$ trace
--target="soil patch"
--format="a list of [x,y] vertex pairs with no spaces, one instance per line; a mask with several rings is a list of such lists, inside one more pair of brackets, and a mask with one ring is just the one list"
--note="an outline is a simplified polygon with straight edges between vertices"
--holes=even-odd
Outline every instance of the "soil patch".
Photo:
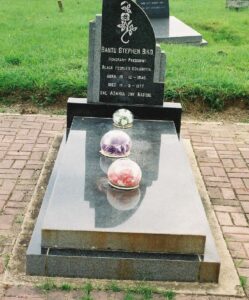
[[[213,121],[227,123],[249,123],[249,106],[242,101],[236,104],[226,107],[222,111],[218,111],[212,110],[206,106],[198,102],[194,103],[183,103],[183,121]],[[0,105],[0,112],[3,113],[31,114],[36,114],[59,115],[66,115],[66,100],[47,106],[38,106],[30,102],[20,102],[15,104],[9,105]]]

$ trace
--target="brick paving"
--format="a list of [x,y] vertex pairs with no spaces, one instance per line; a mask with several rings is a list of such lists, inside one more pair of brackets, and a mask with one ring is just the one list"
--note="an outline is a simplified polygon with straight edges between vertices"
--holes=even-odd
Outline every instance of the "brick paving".
[[[191,140],[198,164],[206,186],[213,208],[239,275],[247,278],[249,284],[249,228],[248,224],[249,212],[249,125],[193,122],[189,122],[182,125],[182,137]],[[33,192],[53,139],[59,133],[63,132],[65,125],[65,117],[40,115],[2,115],[0,117],[0,283],[3,277],[13,245],[20,230],[24,214]],[[45,293],[33,287],[23,286],[11,286],[2,291],[2,298],[0,289],[0,298],[6,300],[31,299],[84,299],[84,291],[72,291],[68,292],[56,291]],[[102,292],[94,291],[92,295],[93,299],[125,299],[125,293]],[[195,299],[202,300],[237,299],[233,297],[182,295],[177,295],[176,300],[191,300]],[[155,294],[153,299],[166,299],[161,296]]]

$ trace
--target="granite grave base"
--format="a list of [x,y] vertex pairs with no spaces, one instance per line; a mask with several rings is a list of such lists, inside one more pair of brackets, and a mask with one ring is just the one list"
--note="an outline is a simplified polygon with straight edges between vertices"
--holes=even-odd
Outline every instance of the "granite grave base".
[[173,121],[178,137],[180,136],[181,122],[182,108],[180,103],[164,102],[162,106],[148,105],[121,104],[117,103],[113,103],[89,102],[89,99],[85,98],[69,98],[67,104],[67,129],[69,132],[74,116],[89,117],[94,117],[111,118],[115,111],[121,108],[125,108],[132,111],[134,117],[138,119],[157,120],[162,120]]
[[207,41],[203,39],[202,35],[186,24],[174,16],[170,16],[169,18],[151,18],[150,21],[154,30],[156,41],[160,43],[183,44],[187,44],[191,45],[202,46],[207,45]]
[[[155,157],[150,157],[156,168],[145,176],[141,186],[138,200],[130,207],[123,209],[117,208],[115,195],[106,192],[93,191],[100,196],[91,198],[93,190],[101,186],[90,180],[81,173],[91,169],[95,172],[104,166],[92,156],[93,148],[86,148],[95,142],[92,134],[86,133],[97,128],[107,129],[112,126],[110,119],[92,118],[74,118],[67,140],[63,140],[43,202],[27,253],[27,274],[35,275],[96,278],[144,280],[192,281],[207,282],[218,282],[220,262],[201,202],[195,187],[192,175],[176,133],[171,131],[168,137],[164,132],[158,133],[160,142],[158,151],[154,150]],[[189,234],[191,245],[191,234],[195,236],[206,237],[203,256],[198,249],[194,248],[186,254],[165,253],[155,250],[135,251],[115,249],[84,249],[84,244],[78,244],[77,239],[72,239],[73,247],[66,242],[71,234],[67,235],[67,230],[78,230],[84,239],[84,226],[93,226],[91,229],[92,233],[105,229],[109,232],[116,228],[122,229],[123,225],[133,221],[148,224],[145,216],[150,211],[146,208],[155,207],[160,196],[165,194],[165,209],[159,208],[158,218],[163,218],[161,224],[165,221],[162,233],[180,233],[184,235]],[[166,128],[174,126],[172,122],[146,121],[137,121],[137,127],[144,126],[154,132],[153,124],[162,128]],[[163,168],[172,152],[176,154],[167,167],[174,173],[173,167],[176,161],[181,161],[177,167],[183,168],[178,174],[178,189],[176,190],[175,176],[170,176],[170,170]],[[153,194],[153,184],[155,191],[160,183],[160,177],[166,176],[165,181],[166,191]],[[44,235],[44,230],[49,229],[62,235],[60,239]],[[135,135],[144,131],[139,128],[138,132],[130,133],[135,141],[135,148],[140,146],[138,141],[142,138]],[[149,215],[157,224],[156,210],[151,209]],[[74,172],[69,173],[65,172],[66,168],[73,165]],[[140,161],[141,167],[146,169],[148,157],[145,161]],[[180,217],[183,223],[177,221],[172,225],[173,220]],[[79,213],[81,217],[79,224],[75,218]],[[138,223],[137,230],[144,225]],[[141,210],[143,218],[138,218]],[[124,225],[125,230],[133,230]],[[181,200],[183,207],[178,207]],[[157,142],[154,138],[153,147]],[[179,229],[174,227],[179,223]],[[182,200],[176,198],[184,196]],[[72,153],[73,148],[78,150]],[[87,124],[88,130],[83,126]],[[157,204],[162,206],[162,201]],[[173,209],[175,203],[177,209]],[[146,235],[143,239],[146,243]],[[85,164],[82,169],[81,163]],[[147,151],[151,148],[145,143],[148,147]],[[142,156],[138,154],[137,159]],[[67,196],[71,193],[71,197]]]

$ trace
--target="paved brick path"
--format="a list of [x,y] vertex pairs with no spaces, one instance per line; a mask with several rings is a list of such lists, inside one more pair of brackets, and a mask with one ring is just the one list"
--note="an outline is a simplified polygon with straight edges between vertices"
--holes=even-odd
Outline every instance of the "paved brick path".
[[184,124],[182,134],[183,136],[191,139],[193,147],[203,178],[219,223],[231,254],[240,276],[244,276],[249,278],[249,228],[248,224],[249,212],[249,125],[225,125],[207,124]]
[[[249,228],[248,224],[249,212],[249,125],[240,125],[232,124],[224,125],[217,123],[182,123],[182,137],[191,139],[194,151],[216,215],[239,275],[249,279]],[[65,123],[65,117],[54,117],[39,115],[0,115],[0,283],[3,279],[3,275],[16,238],[21,226],[26,207],[31,198],[35,186],[49,149],[56,134],[63,131]],[[82,291],[65,292],[55,291],[45,294],[33,287],[10,286],[0,290],[0,299],[10,300],[25,299],[84,299]],[[125,299],[124,293],[98,292],[94,291],[91,296],[95,299]],[[201,299],[205,300],[220,299],[236,299],[227,297],[178,295],[175,299]],[[155,295],[154,299],[166,299],[161,296]]]

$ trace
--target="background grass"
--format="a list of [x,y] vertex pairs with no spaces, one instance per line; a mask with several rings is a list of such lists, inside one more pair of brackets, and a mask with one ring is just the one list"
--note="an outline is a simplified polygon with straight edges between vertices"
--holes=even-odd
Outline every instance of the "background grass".
[[[101,0],[70,0],[64,1],[64,13],[59,12],[57,0],[0,0],[0,98],[2,102],[11,96],[40,103],[51,103],[62,96],[62,102],[68,96],[85,96],[87,89],[88,22],[97,14],[101,12]],[[223,107],[224,102],[228,103],[232,100],[244,99],[249,102],[249,9],[237,11],[225,9],[225,0],[170,0],[171,14],[184,21],[202,34],[209,44],[207,47],[199,47],[175,45],[161,45],[167,55],[167,71],[165,95],[168,100],[198,100],[207,103],[212,107],[219,109]]]

